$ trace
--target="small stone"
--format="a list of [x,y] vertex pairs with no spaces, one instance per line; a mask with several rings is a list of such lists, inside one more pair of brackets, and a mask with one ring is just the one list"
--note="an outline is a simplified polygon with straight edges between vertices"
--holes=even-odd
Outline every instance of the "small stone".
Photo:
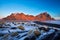
[[3,40],[8,40],[9,34],[5,34],[2,39]]
[[23,26],[18,26],[19,29],[24,30],[25,30]]
[[34,34],[37,36],[41,35],[40,34],[40,32],[36,30],[35,32],[34,30]]
[[11,35],[12,37],[13,35],[13,37],[18,35],[18,33],[17,32],[13,32]]

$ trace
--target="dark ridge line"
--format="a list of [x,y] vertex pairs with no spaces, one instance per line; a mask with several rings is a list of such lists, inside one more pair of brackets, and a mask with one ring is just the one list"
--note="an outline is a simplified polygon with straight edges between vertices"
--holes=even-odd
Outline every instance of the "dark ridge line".
[[60,24],[57,24],[49,23],[37,21],[34,21],[34,23],[41,24],[41,25],[45,25],[53,27],[60,28]]

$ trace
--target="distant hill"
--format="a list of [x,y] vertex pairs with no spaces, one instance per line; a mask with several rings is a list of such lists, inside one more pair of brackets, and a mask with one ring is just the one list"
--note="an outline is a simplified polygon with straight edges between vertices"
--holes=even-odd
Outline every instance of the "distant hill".
[[27,15],[23,13],[13,13],[10,15],[2,19],[5,20],[26,20],[27,21],[28,20],[33,21],[37,20],[37,21],[50,20],[54,20],[54,18],[53,18],[46,12],[42,13],[41,13],[35,16],[31,15]]

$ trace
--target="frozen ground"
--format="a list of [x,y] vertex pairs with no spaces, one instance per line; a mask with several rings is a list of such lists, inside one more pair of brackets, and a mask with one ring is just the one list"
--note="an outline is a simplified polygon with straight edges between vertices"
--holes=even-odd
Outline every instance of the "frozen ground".
[[59,24],[60,26],[60,20],[57,20],[53,21],[55,20],[52,20],[48,21],[43,21],[48,23]]
[[[53,27],[49,28],[48,26],[43,25],[39,25],[35,23],[31,22],[4,22],[4,24],[3,24],[0,24],[0,26],[1,27],[1,26],[2,25],[2,27],[2,28],[1,28],[0,29],[0,40],[60,40],[60,30],[56,30],[59,28],[51,28]],[[22,26],[22,29],[24,26],[24,30],[18,28],[18,26]],[[35,33],[35,31],[36,31],[36,32]]]

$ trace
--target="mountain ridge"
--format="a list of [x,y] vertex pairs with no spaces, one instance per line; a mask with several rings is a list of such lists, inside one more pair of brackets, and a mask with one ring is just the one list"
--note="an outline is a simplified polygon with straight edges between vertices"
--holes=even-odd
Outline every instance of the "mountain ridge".
[[27,20],[34,21],[35,20],[40,21],[49,20],[53,20],[55,19],[51,17],[47,12],[44,12],[35,16],[33,15],[27,15],[23,13],[13,13],[10,15],[2,19],[5,20]]

